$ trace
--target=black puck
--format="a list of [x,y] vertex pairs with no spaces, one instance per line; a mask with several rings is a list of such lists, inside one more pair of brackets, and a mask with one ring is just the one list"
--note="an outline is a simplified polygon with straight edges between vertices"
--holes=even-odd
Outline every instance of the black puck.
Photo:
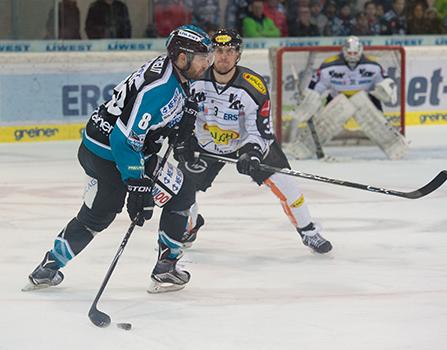
[[130,323],[117,323],[117,327],[125,330],[131,330],[132,326]]

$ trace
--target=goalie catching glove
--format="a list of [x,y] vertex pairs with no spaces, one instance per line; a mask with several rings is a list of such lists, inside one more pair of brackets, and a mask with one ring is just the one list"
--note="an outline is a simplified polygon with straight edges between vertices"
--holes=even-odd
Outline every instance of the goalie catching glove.
[[257,170],[258,172],[263,156],[260,146],[256,144],[249,143],[243,146],[239,151],[239,157],[237,163],[237,169],[239,173],[252,176],[252,178]]
[[390,103],[394,105],[397,101],[397,90],[395,82],[390,78],[386,78],[376,85],[374,90],[369,93],[381,101],[385,103]]
[[[145,220],[150,220],[153,214],[154,204],[154,200],[152,194],[152,190],[153,184],[151,179],[145,178],[140,179],[129,179],[127,183],[128,198],[127,199],[127,209],[129,216],[132,221],[136,220],[138,216],[138,220],[134,223],[139,226],[143,226]],[[137,215],[141,213],[140,217]]]

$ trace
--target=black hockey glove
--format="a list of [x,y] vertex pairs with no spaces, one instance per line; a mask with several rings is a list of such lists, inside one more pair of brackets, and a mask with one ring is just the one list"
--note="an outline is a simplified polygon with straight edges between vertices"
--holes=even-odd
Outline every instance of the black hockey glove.
[[194,135],[191,135],[190,137],[183,141],[177,143],[174,148],[174,159],[178,161],[179,162],[186,162],[195,163],[197,160],[194,155],[195,154],[193,153],[199,149],[198,145],[198,141]]
[[249,143],[243,146],[239,151],[239,158],[237,162],[237,169],[239,173],[252,176],[253,178],[254,173],[259,170],[259,168],[263,155],[259,145]]
[[177,142],[183,142],[193,134],[195,123],[199,108],[198,104],[191,98],[187,98],[185,102],[183,109],[183,114],[181,122],[179,124],[179,128]]
[[127,183],[128,196],[127,201],[127,209],[129,216],[132,221],[136,219],[138,213],[141,213],[138,220],[137,219],[136,225],[143,226],[145,220],[151,219],[153,212],[154,206],[154,202],[152,194],[152,180],[146,178],[141,179],[129,179]]

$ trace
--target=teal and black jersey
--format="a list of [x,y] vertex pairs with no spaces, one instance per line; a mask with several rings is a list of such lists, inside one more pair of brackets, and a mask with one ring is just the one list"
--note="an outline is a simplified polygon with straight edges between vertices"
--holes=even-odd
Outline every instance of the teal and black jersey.
[[166,137],[170,135],[182,117],[182,111],[187,89],[182,83],[171,62],[166,56],[160,56],[148,62],[115,87],[111,100],[98,107],[90,117],[83,135],[83,143],[91,151],[98,156],[116,163],[124,182],[130,178],[142,178],[144,170],[144,158],[154,152],[153,143],[160,145]]

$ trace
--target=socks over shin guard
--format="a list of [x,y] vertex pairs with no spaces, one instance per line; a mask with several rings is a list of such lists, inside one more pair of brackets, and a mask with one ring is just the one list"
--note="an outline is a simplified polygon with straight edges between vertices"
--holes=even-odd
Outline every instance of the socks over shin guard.
[[51,252],[60,267],[64,266],[84,249],[91,241],[94,237],[94,233],[82,224],[77,218],[73,218],[55,239],[54,246]]

